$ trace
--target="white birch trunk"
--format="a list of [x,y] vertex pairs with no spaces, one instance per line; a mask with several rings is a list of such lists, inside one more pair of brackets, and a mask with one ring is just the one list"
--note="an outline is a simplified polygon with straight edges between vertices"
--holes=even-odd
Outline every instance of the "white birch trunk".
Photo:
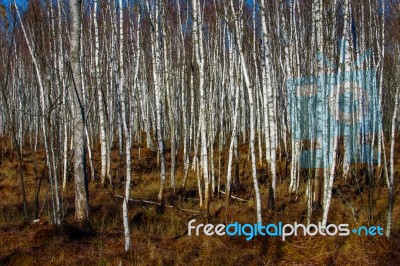
[[[235,24],[236,40],[236,44],[238,48],[240,59],[240,63],[242,68],[244,79],[248,94],[250,111],[249,115],[250,123],[250,150],[252,170],[252,176],[255,193],[256,199],[256,206],[257,222],[262,223],[261,208],[261,201],[256,169],[255,141],[255,132],[254,109],[254,104],[253,93],[249,75],[244,56],[244,52],[242,48],[242,35],[241,30],[239,26],[239,19],[236,15],[236,13],[233,0],[230,0],[230,7],[234,16]],[[239,4],[243,4],[242,2]]]
[[75,101],[73,112],[74,137],[73,141],[74,149],[74,168],[75,190],[75,216],[78,222],[81,226],[85,226],[89,224],[88,184],[86,169],[86,154],[85,149],[86,145],[85,140],[85,111],[82,87],[80,53],[81,37],[80,39],[81,29],[81,2],[77,0],[70,0],[69,2],[71,21],[70,54],[70,58],[73,77],[72,92],[71,92],[74,96],[74,103]]
[[202,23],[202,13],[199,0],[192,0],[193,24],[193,30],[194,42],[196,58],[196,63],[198,67],[199,73],[200,110],[199,113],[200,135],[200,143],[201,148],[200,153],[201,162],[202,174],[205,186],[204,191],[204,201],[203,210],[207,216],[209,214],[210,194],[210,183],[208,169],[208,160],[207,137],[207,127],[206,106],[207,96],[205,90],[204,82],[205,74],[204,67],[205,61],[203,44]]
[[394,202],[394,150],[395,142],[396,128],[397,114],[399,106],[399,96],[400,86],[398,86],[395,93],[395,99],[394,110],[392,118],[391,126],[390,149],[390,170],[389,185],[388,208],[387,218],[386,231],[386,237],[390,237],[392,225],[392,217]]

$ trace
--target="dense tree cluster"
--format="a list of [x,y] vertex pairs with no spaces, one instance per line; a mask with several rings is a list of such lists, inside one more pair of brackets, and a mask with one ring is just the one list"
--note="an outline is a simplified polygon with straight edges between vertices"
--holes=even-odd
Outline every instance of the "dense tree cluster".
[[[180,187],[185,188],[189,171],[197,171],[199,204],[204,214],[208,214],[211,200],[224,188],[227,205],[231,197],[232,183],[239,181],[232,178],[232,167],[240,156],[239,143],[248,143],[248,155],[254,188],[257,220],[262,221],[262,206],[275,210],[277,175],[289,180],[289,193],[306,193],[309,223],[314,206],[322,206],[322,223],[326,226],[334,180],[358,178],[350,166],[352,154],[342,147],[368,145],[374,148],[367,156],[366,164],[359,166],[366,169],[368,182],[371,186],[383,179],[389,189],[389,199],[387,235],[390,234],[391,212],[393,207],[394,155],[394,141],[396,136],[400,64],[399,37],[399,9],[397,1],[361,1],[339,0],[332,1],[226,0],[96,0],[90,1],[32,0],[23,5],[16,1],[10,1],[1,5],[0,40],[0,74],[1,86],[0,113],[0,134],[9,136],[19,156],[23,157],[22,146],[29,145],[35,149],[45,149],[52,204],[52,222],[60,224],[63,217],[62,190],[66,188],[69,172],[73,172],[76,188],[76,217],[80,223],[88,223],[89,213],[87,183],[89,178],[105,186],[116,181],[110,167],[111,151],[115,147],[125,159],[125,197],[123,205],[126,249],[130,246],[127,202],[130,196],[130,180],[135,177],[131,169],[131,150],[146,147],[157,151],[160,168],[159,201],[163,204],[166,189],[174,193]],[[346,88],[338,78],[333,100],[327,96],[319,99],[326,109],[307,114],[312,120],[325,121],[315,134],[332,140],[326,148],[320,141],[302,141],[294,137],[294,127],[305,126],[296,124],[289,102],[288,80],[298,77],[319,77],[335,73],[351,73],[361,69],[371,69],[376,80],[377,93],[374,104],[383,118],[375,118],[374,129],[367,139],[360,139],[356,128],[338,125],[340,95]],[[328,165],[321,162],[332,157],[329,167],[301,170],[301,153],[308,149],[322,149],[323,156],[317,156],[315,165]],[[258,165],[267,170],[269,191],[268,203],[260,202]],[[101,146],[101,169],[95,169],[92,164],[92,150],[95,145]],[[177,155],[183,156],[183,179],[176,180]],[[278,166],[284,161],[292,169],[286,178]],[[335,132],[342,132],[342,138],[329,137],[328,126]],[[325,120],[328,108],[335,110],[332,121]],[[166,148],[171,150],[170,167],[166,166]],[[344,96],[344,108],[352,108],[349,96]],[[220,158],[223,149],[229,150],[229,158]],[[352,89],[356,80],[355,76],[350,82]],[[298,190],[302,182],[307,189]],[[226,167],[221,167],[221,160],[226,161]],[[374,165],[373,158],[381,159]]]

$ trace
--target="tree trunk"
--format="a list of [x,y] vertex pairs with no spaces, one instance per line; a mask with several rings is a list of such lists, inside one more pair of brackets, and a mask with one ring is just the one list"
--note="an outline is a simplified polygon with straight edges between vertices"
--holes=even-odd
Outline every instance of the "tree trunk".
[[70,0],[69,2],[71,21],[70,54],[70,59],[72,74],[73,85],[71,87],[74,97],[73,124],[73,130],[74,138],[73,142],[74,148],[74,169],[75,191],[75,218],[80,226],[88,226],[89,224],[88,181],[86,169],[86,155],[85,120],[85,112],[82,87],[80,54],[81,30],[81,0]]

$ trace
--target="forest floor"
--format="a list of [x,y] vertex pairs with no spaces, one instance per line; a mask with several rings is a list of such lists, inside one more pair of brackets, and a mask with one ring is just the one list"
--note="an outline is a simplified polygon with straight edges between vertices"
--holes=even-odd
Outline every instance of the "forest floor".
[[[98,150],[93,150],[96,178],[89,182],[91,230],[82,231],[74,226],[74,192],[73,179],[69,176],[68,185],[62,201],[65,211],[65,219],[62,227],[51,226],[49,222],[49,208],[48,175],[45,166],[45,153],[39,149],[35,154],[30,147],[24,147],[22,170],[25,185],[29,223],[24,223],[23,207],[19,171],[19,163],[16,155],[11,156],[8,138],[0,138],[0,265],[120,265],[215,265],[398,265],[400,261],[400,213],[398,175],[395,180],[396,184],[392,236],[389,240],[384,236],[357,236],[352,233],[348,236],[292,236],[283,241],[278,237],[258,237],[246,242],[245,237],[213,236],[187,236],[187,229],[189,220],[196,219],[196,223],[226,224],[237,221],[241,223],[254,223],[256,219],[253,185],[247,155],[248,145],[239,146],[241,155],[237,171],[241,183],[232,194],[248,201],[241,201],[233,199],[229,207],[225,208],[224,197],[215,195],[211,204],[211,215],[207,219],[195,212],[199,210],[196,175],[195,171],[190,171],[186,191],[178,190],[174,197],[169,189],[166,195],[166,204],[176,206],[161,208],[157,205],[140,202],[129,202],[130,212],[132,247],[130,252],[124,253],[124,244],[122,218],[122,199],[117,196],[123,194],[124,158],[119,156],[116,150],[112,154],[112,173],[114,186],[101,187],[97,176],[100,165]],[[328,221],[335,224],[348,223],[351,227],[378,225],[386,229],[387,198],[388,192],[383,176],[373,187],[367,185],[361,171],[346,181],[336,178]],[[288,179],[287,174],[291,169],[281,162],[279,172],[275,213],[267,211],[268,179],[263,168],[258,167],[261,192],[263,223],[306,223],[307,209],[303,176],[298,195],[288,192]],[[159,174],[155,152],[142,148],[139,159],[138,148],[132,148],[133,169],[131,198],[156,201],[159,187]],[[227,154],[225,150],[221,155],[221,183],[224,183]],[[181,184],[183,168],[179,153],[176,175],[177,185]],[[312,223],[318,224],[322,211],[318,208],[313,211]],[[39,223],[31,223],[35,218],[35,210],[42,215]],[[216,173],[218,174],[218,156],[217,152],[215,156]],[[167,153],[167,163],[171,159]],[[400,163],[397,158],[397,168]]]

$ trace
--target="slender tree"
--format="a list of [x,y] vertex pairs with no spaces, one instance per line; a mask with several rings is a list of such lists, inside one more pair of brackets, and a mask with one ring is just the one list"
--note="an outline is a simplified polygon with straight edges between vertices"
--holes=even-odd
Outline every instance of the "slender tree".
[[74,169],[75,191],[75,216],[77,221],[81,226],[85,226],[89,224],[88,179],[86,169],[86,147],[85,124],[85,109],[83,97],[81,73],[80,48],[81,42],[81,27],[82,23],[81,16],[81,0],[70,0],[69,4],[71,20],[70,45],[70,62],[72,78],[73,83],[71,87],[72,91],[70,95],[74,95],[73,120],[73,131],[74,137],[73,141],[74,149]]

